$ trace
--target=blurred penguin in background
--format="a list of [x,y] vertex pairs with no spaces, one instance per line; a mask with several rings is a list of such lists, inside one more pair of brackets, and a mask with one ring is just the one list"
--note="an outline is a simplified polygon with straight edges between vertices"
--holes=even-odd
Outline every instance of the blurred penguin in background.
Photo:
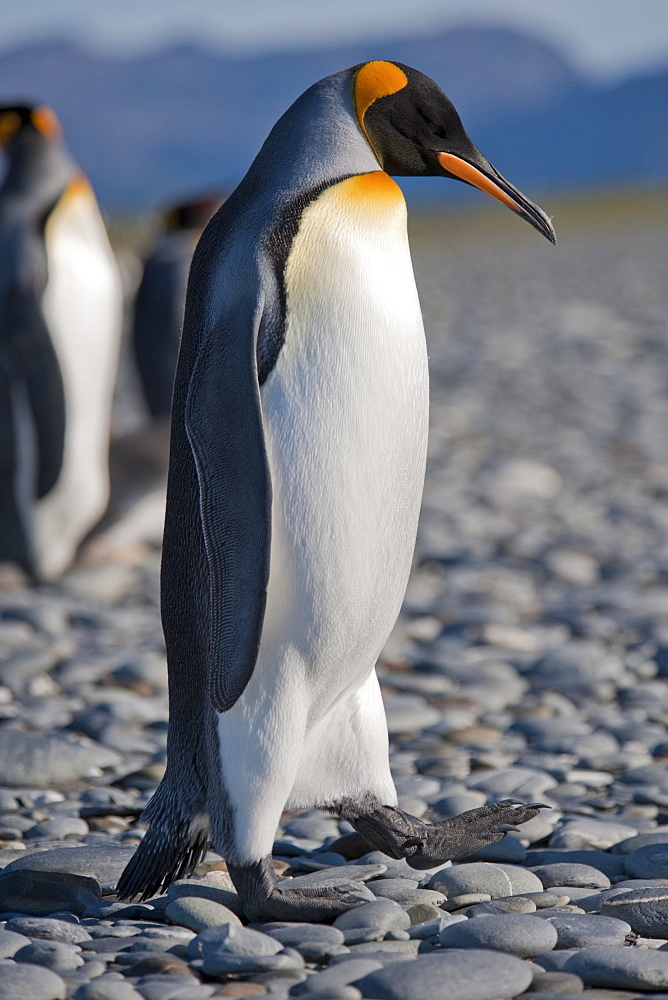
[[172,391],[182,325],[187,281],[191,258],[204,227],[224,199],[220,196],[208,196],[174,206],[164,214],[164,230],[156,240],[145,259],[143,275],[137,294],[134,313],[133,344],[136,362],[149,412],[154,419],[166,418],[170,415]]
[[122,327],[122,289],[116,263],[93,191],[65,148],[56,113],[43,105],[0,106],[0,140],[8,165],[0,190],[0,562],[15,561],[35,580],[54,580],[71,565],[81,541],[104,514],[109,494],[108,458],[111,412]]

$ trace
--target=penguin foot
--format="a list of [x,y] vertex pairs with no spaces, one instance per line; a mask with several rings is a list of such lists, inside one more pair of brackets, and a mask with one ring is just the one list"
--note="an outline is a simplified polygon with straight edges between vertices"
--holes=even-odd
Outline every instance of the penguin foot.
[[277,880],[270,857],[261,861],[244,866],[234,866],[228,862],[228,870],[243,905],[244,912],[249,921],[286,921],[323,923],[333,920],[343,912],[368,901],[368,895],[360,891],[360,884],[352,881],[339,883],[326,889],[289,889],[291,880],[284,879],[285,887]]
[[395,807],[380,805],[371,811],[357,816],[348,803],[342,805],[341,814],[372,847],[396,859],[404,858],[411,867],[417,869],[428,869],[449,860],[457,860],[467,857],[482,847],[501,840],[506,833],[536,816],[543,806],[539,803],[524,804],[508,798],[495,804],[465,812],[453,818],[436,823],[427,823]]

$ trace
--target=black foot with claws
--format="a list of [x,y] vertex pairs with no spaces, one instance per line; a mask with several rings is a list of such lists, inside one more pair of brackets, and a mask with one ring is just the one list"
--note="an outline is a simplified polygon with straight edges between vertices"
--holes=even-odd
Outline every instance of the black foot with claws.
[[448,860],[458,860],[466,857],[483,847],[501,840],[506,833],[536,816],[543,806],[538,803],[525,804],[509,799],[494,804],[465,812],[453,818],[436,823],[427,823],[397,808],[383,805],[361,815],[356,815],[344,806],[342,814],[372,847],[396,859],[404,858],[413,869],[425,869],[434,867]]
[[285,889],[276,877],[270,857],[254,864],[239,867],[228,864],[228,871],[242,901],[246,917],[251,921],[329,922],[345,911],[368,901],[368,895],[352,882],[341,883],[326,889],[308,889],[296,890],[288,888],[290,880],[285,879]]

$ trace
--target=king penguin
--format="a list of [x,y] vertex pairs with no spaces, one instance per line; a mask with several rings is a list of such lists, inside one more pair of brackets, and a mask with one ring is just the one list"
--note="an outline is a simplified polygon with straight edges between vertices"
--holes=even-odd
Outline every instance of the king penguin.
[[154,242],[145,260],[143,272],[135,302],[132,343],[144,395],[151,416],[156,420],[170,417],[172,392],[182,326],[188,274],[193,253],[204,227],[223,199],[219,197],[208,196],[175,205],[164,213],[164,230]]
[[171,718],[166,772],[144,815],[149,828],[118,885],[120,898],[147,897],[193,870],[209,841],[224,858],[249,920],[326,920],[364,900],[354,883],[318,890],[291,888],[289,879],[277,881],[271,861],[273,839],[282,810],[320,807],[346,818],[373,848],[422,870],[467,855],[537,814],[538,805],[504,801],[431,825],[400,810],[388,763],[388,735],[375,663],[399,613],[411,567],[424,479],[428,430],[428,373],[424,331],[408,246],[405,201],[391,174],[456,178],[491,194],[555,243],[549,218],[499,174],[469,139],[451,102],[430,78],[400,63],[372,61],[327,77],[308,89],[278,121],[241,183],[207,226],[192,261],[174,396],[171,453],[162,570],[162,615],[168,655]]
[[101,517],[108,501],[108,452],[112,401],[122,326],[122,289],[116,264],[92,189],[64,147],[60,125],[54,111],[44,106],[18,105],[0,108],[0,141],[9,162],[0,191],[0,535],[0,561],[15,561],[36,580],[57,579],[71,563],[81,540]]

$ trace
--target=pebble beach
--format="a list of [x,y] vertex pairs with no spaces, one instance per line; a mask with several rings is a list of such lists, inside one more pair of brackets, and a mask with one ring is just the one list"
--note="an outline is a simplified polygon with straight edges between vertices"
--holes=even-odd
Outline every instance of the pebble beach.
[[538,817],[468,859],[423,872],[375,851],[358,855],[347,824],[321,811],[285,815],[275,837],[276,870],[306,886],[355,882],[367,901],[328,924],[247,923],[221,857],[211,851],[192,877],[173,883],[165,894],[141,904],[117,902],[115,886],[144,831],[139,819],[164,770],[167,729],[167,675],[158,604],[159,551],[149,543],[83,558],[60,582],[35,588],[10,567],[0,569],[0,1000],[204,1000],[209,997],[323,1000],[546,1000],[576,993],[592,1000],[668,999],[668,358],[665,207],[629,197],[597,214],[574,200],[554,220],[560,242],[555,249],[506,213],[414,215],[410,232],[430,354],[431,414],[429,464],[415,563],[401,615],[378,664],[390,733],[392,769],[402,809],[434,822],[506,798],[546,804]]

